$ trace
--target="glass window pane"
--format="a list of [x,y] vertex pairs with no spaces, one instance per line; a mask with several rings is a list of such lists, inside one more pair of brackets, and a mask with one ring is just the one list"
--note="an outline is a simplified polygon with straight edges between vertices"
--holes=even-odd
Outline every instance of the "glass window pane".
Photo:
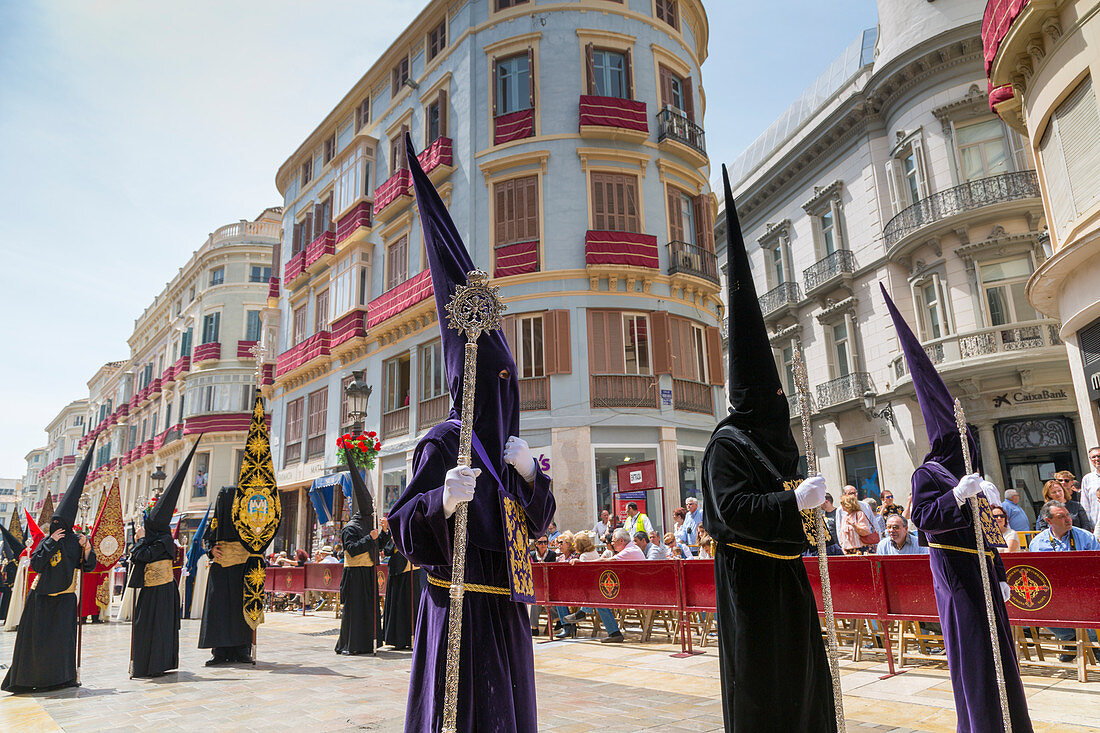
[[981,265],[981,278],[983,283],[992,283],[1019,277],[1026,278],[1030,276],[1032,272],[1029,260],[1025,257],[1003,262]]
[[1036,311],[1028,301],[1025,295],[1025,290],[1026,282],[1018,282],[1008,286],[1011,296],[1017,322],[1025,321],[1036,320],[1040,317]]
[[1004,325],[1009,320],[1007,303],[1005,297],[1005,291],[1003,286],[987,288],[987,298],[990,314],[991,324],[995,326]]

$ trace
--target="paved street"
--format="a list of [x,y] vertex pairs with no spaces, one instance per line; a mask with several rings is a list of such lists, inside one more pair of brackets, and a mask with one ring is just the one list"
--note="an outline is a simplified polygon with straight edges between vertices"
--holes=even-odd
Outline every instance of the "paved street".
[[[194,648],[199,623],[183,622],[180,672],[149,682],[127,678],[129,625],[114,624],[85,627],[83,687],[36,696],[0,696],[0,731],[19,731],[186,730],[268,730],[273,726],[298,728],[309,725],[311,732],[348,730],[401,731],[410,663],[409,652],[381,652],[378,657],[343,657],[332,654],[337,624],[331,615],[270,614],[260,633],[260,662],[254,667],[203,667],[207,654]],[[612,647],[585,640],[536,644],[540,730],[566,732],[609,730],[721,731],[721,706],[716,653],[712,646],[702,655],[682,660],[670,656],[678,646],[633,643],[629,635],[626,645]],[[849,731],[955,731],[955,722],[946,665],[923,666],[883,681],[884,664],[866,662],[843,665]],[[1024,676],[1036,731],[1100,731],[1100,703],[1100,681],[1081,684],[1061,673],[1044,676]],[[0,634],[0,660],[9,661],[15,634]]]

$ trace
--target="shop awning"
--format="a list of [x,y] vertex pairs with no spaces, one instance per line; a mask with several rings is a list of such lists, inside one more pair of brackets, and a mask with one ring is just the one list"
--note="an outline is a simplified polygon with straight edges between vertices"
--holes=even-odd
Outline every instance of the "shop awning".
[[341,472],[321,477],[314,481],[309,490],[309,496],[314,508],[319,525],[332,521],[334,512],[335,487],[340,486],[345,498],[345,506],[351,506],[352,486],[349,472]]

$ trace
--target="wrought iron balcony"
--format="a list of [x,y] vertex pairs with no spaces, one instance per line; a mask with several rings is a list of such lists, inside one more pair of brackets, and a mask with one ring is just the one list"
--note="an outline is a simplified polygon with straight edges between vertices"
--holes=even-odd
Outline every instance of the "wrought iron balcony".
[[853,372],[845,376],[816,386],[816,404],[818,409],[822,410],[855,400],[862,400],[864,391],[873,388],[869,372]]
[[888,222],[884,230],[885,246],[889,249],[906,236],[926,226],[951,216],[997,203],[1041,197],[1035,170],[1007,173],[971,181],[935,194],[923,199],[901,211]]
[[854,254],[850,250],[842,249],[835,251],[805,270],[803,274],[806,291],[809,294],[831,283],[845,275],[851,274],[855,270],[856,266]]
[[674,379],[673,384],[674,408],[678,410],[700,413],[710,415],[714,415],[714,408],[713,389],[710,385],[688,380]]
[[762,313],[765,318],[787,308],[793,308],[802,298],[801,290],[796,282],[785,282],[769,291],[759,298]]
[[669,257],[669,274],[686,274],[706,279],[718,284],[718,271],[716,254],[702,247],[680,241],[672,241],[667,244]]
[[[958,366],[972,359],[1013,352],[1063,346],[1060,336],[1061,322],[1055,319],[1044,319],[1005,326],[992,327],[922,342],[925,350],[934,365],[953,364]],[[908,374],[908,368],[904,357],[899,355],[892,361],[892,372],[898,380]]]
[[705,138],[703,128],[693,122],[685,115],[671,108],[664,108],[658,114],[658,142],[668,139],[684,144],[696,150],[706,156]]
[[658,391],[655,377],[647,375],[590,375],[591,401],[592,408],[658,408]]

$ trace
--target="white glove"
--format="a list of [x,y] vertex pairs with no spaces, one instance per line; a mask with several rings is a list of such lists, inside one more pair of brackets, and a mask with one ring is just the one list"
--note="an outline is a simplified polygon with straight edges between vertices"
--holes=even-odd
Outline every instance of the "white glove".
[[1003,601],[1007,603],[1010,597],[1011,593],[1011,589],[1009,585],[1005,582],[1002,581],[999,583],[1001,592],[1003,599]]
[[826,484],[825,480],[820,474],[806,479],[794,490],[799,510],[811,509],[816,508],[823,504],[825,500],[826,488]]
[[503,460],[513,466],[528,485],[532,483],[537,473],[537,464],[527,442],[515,436],[510,436],[506,442],[503,454]]
[[964,476],[953,490],[954,496],[957,504],[961,507],[970,497],[978,495],[982,491],[980,475],[976,473]]
[[444,483],[443,500],[444,516],[449,518],[454,514],[460,503],[472,500],[474,493],[477,477],[481,474],[481,469],[460,466],[456,466],[447,472]]
[[1000,493],[997,487],[991,482],[983,480],[981,483],[981,488],[991,507],[1001,507],[1001,502]]

